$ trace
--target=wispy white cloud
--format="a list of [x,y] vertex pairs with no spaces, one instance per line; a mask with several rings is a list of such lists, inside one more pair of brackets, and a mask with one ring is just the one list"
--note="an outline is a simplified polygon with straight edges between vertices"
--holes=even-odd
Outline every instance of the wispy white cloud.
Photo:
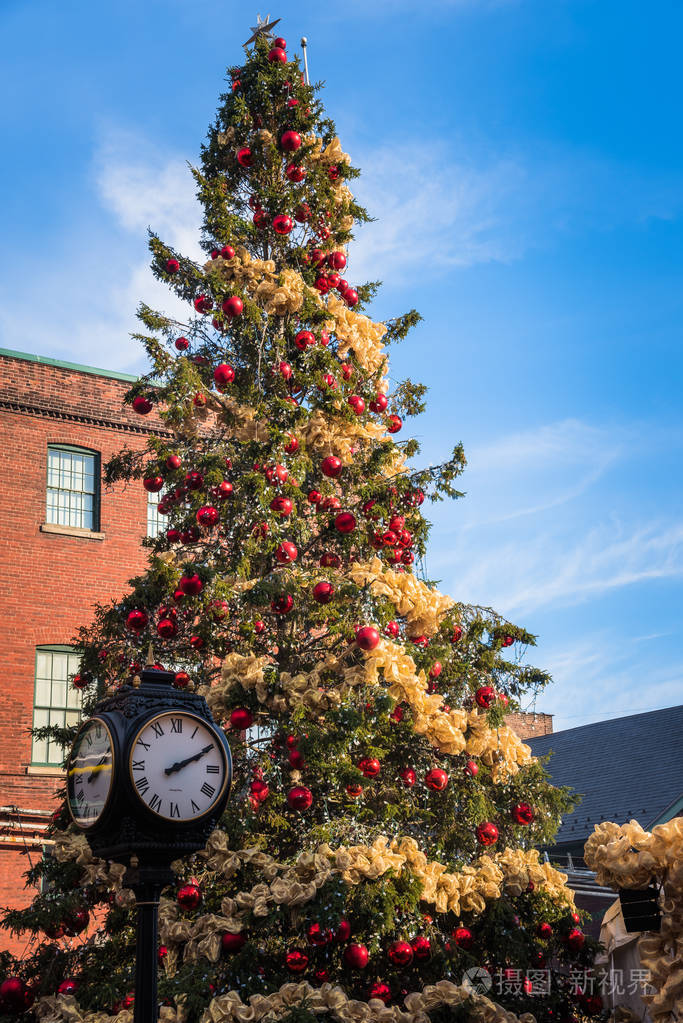
[[128,336],[140,327],[134,315],[141,300],[182,320],[188,316],[187,303],[181,303],[166,286],[155,279],[149,269],[149,257],[146,247],[146,229],[151,226],[169,243],[192,258],[203,258],[198,242],[201,211],[194,197],[194,182],[183,158],[155,148],[134,133],[105,129],[92,163],[92,177],[98,199],[105,214],[100,234],[70,240],[70,260],[56,261],[42,270],[40,301],[27,319],[20,303],[0,302],[0,328],[5,346],[108,368],[133,371],[145,361],[138,342]]
[[637,436],[637,430],[605,430],[572,420],[505,437],[472,451],[466,481],[468,496],[454,515],[437,510],[431,562],[439,565],[439,575],[448,579],[459,599],[493,606],[509,616],[524,616],[538,609],[576,604],[636,584],[683,577],[683,522],[663,516],[634,522],[627,507],[606,510],[605,501],[595,495],[604,474],[656,443],[652,436]]
[[420,144],[393,148],[379,147],[368,152],[351,155],[363,169],[363,175],[355,185],[355,191],[376,221],[359,229],[352,251],[354,275],[361,279],[375,276],[389,266],[393,282],[407,273],[465,266],[517,258],[524,249],[523,230],[515,237],[511,232],[506,209],[523,187],[525,172],[520,164],[511,159],[476,167],[454,162],[441,143],[422,139]]
[[544,666],[551,672],[554,683],[544,694],[539,703],[543,710],[555,715],[554,730],[572,728],[588,722],[643,712],[680,704],[683,662],[679,657],[664,665],[656,664],[639,649],[637,639],[631,640],[606,629],[583,633],[580,637],[565,635],[561,646],[544,646],[542,650]]
[[191,258],[203,258],[198,243],[201,209],[195,197],[195,186],[187,162],[180,156],[151,145],[144,137],[129,131],[109,129],[104,132],[93,162],[94,172],[100,200],[116,219],[122,229],[136,236],[143,235],[149,226],[163,236],[165,240]]

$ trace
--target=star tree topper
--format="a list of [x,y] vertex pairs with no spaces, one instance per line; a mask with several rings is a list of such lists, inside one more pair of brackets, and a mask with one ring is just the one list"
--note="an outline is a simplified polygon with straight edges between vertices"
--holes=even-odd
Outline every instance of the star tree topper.
[[257,14],[257,26],[252,26],[251,29],[253,34],[244,45],[245,48],[255,42],[260,36],[264,36],[269,43],[273,42],[274,34],[272,30],[278,23],[281,19],[279,18],[271,22],[270,19],[270,14],[267,14],[265,20],[261,18],[260,14]]

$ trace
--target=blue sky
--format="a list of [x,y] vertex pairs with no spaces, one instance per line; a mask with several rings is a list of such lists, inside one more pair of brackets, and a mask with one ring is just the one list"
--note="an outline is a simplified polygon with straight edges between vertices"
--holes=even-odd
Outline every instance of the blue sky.
[[[679,703],[683,689],[683,555],[682,414],[683,136],[679,129],[683,90],[678,69],[683,7],[671,0],[648,6],[637,0],[374,0],[341,3],[284,2],[275,11],[290,49],[306,34],[312,77],[326,80],[324,99],[347,151],[364,172],[355,189],[379,220],[363,230],[351,254],[349,278],[386,282],[373,310],[376,319],[416,306],[426,320],[394,354],[392,375],[422,380],[431,388],[428,412],[413,424],[427,461],[436,461],[461,439],[469,457],[465,500],[436,508],[428,572],[458,599],[494,606],[540,636],[535,658],[557,681],[537,706],[556,715],[556,728]],[[3,159],[0,169],[4,259],[0,283],[0,346],[134,373],[143,363],[128,336],[139,299],[172,311],[175,306],[147,272],[146,226],[191,254],[196,251],[197,214],[185,161],[195,159],[223,83],[224,68],[238,63],[257,10],[231,0],[134,0],[105,4],[2,0],[0,21],[6,44],[1,74]]]

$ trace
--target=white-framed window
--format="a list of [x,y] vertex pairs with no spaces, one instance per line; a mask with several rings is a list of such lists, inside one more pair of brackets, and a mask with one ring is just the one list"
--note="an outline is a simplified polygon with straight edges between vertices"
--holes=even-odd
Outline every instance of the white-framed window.
[[[81,655],[69,646],[38,646],[36,652],[33,727],[57,726],[62,728],[77,725],[81,717],[81,692],[72,686],[69,679],[78,672]],[[39,739],[34,736],[32,746],[32,764],[61,767],[64,757],[64,749],[50,738]]]
[[99,456],[97,452],[66,445],[50,444],[47,453],[47,482],[46,523],[97,531],[99,527]]
[[159,501],[163,495],[163,491],[158,492],[147,492],[147,537],[155,539],[160,533],[162,526],[161,517],[158,510]]

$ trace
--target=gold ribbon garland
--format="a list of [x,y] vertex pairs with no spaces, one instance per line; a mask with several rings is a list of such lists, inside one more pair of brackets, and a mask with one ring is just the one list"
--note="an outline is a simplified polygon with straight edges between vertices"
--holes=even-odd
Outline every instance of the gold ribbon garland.
[[643,969],[650,971],[648,985],[655,989],[653,994],[642,993],[640,997],[647,1006],[652,1023],[675,1023],[683,1003],[683,818],[677,817],[646,832],[635,819],[621,826],[611,822],[599,823],[585,844],[584,855],[587,865],[596,872],[596,880],[601,885],[617,888],[644,888],[653,877],[661,882],[661,928],[659,932],[645,932],[637,943]]

